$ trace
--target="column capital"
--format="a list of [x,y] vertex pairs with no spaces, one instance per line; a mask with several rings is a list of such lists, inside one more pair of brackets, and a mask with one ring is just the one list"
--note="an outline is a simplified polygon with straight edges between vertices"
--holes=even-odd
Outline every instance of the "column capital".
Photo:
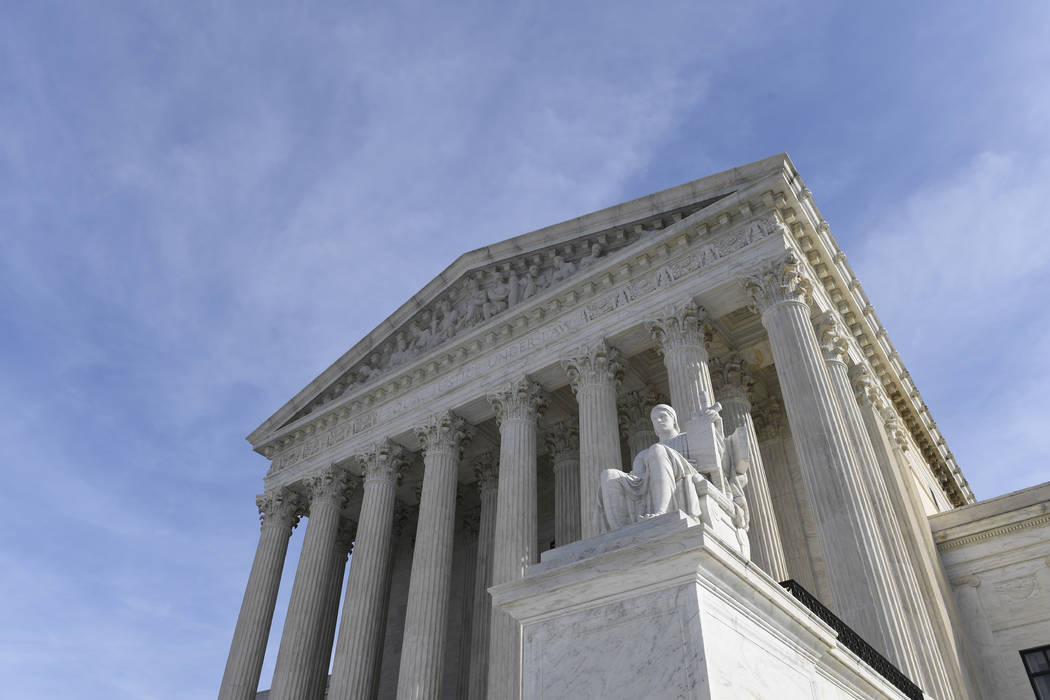
[[872,406],[881,413],[888,407],[888,402],[879,385],[868,368],[864,365],[858,363],[849,368],[849,375],[857,402],[862,406]]
[[801,260],[793,250],[746,273],[741,281],[748,294],[752,297],[754,309],[760,314],[781,303],[794,303],[809,304],[812,285],[803,272]]
[[415,432],[421,443],[424,454],[430,454],[438,452],[452,452],[458,456],[468,440],[473,436],[474,428],[460,417],[451,411],[446,411],[432,416],[423,424],[415,428]]
[[848,347],[847,337],[844,328],[833,311],[827,311],[817,316],[814,320],[814,328],[825,362],[837,362],[845,364]]
[[404,447],[388,439],[374,442],[359,458],[362,464],[365,484],[375,481],[394,483],[399,482],[409,463],[408,452]]
[[650,412],[655,405],[668,402],[665,398],[652,391],[644,390],[627,392],[620,396],[617,403],[619,426],[626,432],[637,429],[651,430]]
[[625,367],[623,357],[619,350],[607,344],[606,340],[603,338],[588,345],[581,346],[574,355],[561,362],[564,371],[568,374],[573,391],[578,393],[581,386],[610,383],[618,386],[622,380]]
[[682,347],[694,347],[706,352],[707,330],[704,324],[708,313],[691,301],[684,304],[670,306],[657,318],[649,320],[645,324],[657,345],[657,351],[663,354],[670,350]]
[[782,403],[778,398],[771,397],[751,408],[752,416],[758,438],[760,442],[783,437],[783,432],[786,427],[786,416]]
[[276,491],[262,494],[256,496],[256,504],[259,510],[261,527],[271,526],[287,529],[289,532],[296,527],[305,511],[305,503],[301,496],[290,489],[283,488]]
[[908,434],[902,422],[892,408],[888,408],[883,414],[884,426],[889,437],[894,441],[901,452],[906,452],[909,448]]
[[574,455],[578,457],[580,444],[578,426],[568,421],[557,421],[546,428],[543,437],[546,448],[557,466],[559,455]]
[[498,487],[498,459],[490,449],[476,455],[474,463],[474,473],[479,492],[494,489]]
[[547,394],[539,383],[526,376],[508,384],[501,389],[488,395],[488,399],[496,414],[497,423],[501,425],[504,421],[513,420],[534,420],[541,415],[549,404]]
[[342,467],[332,464],[324,469],[318,474],[304,480],[304,484],[308,494],[311,508],[317,502],[328,500],[335,501],[340,509],[344,507],[354,489],[355,485],[351,480],[351,475]]
[[734,352],[711,359],[709,367],[716,394],[721,403],[736,400],[745,403],[749,411],[752,404],[754,380],[746,368],[746,364],[739,354]]

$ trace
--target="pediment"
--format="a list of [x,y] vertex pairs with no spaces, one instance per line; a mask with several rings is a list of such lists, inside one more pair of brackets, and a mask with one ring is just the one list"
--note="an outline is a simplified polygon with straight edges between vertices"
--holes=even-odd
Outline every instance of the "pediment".
[[625,249],[658,236],[663,229],[714,204],[789,164],[784,154],[744,166],[465,253],[247,437],[255,445],[263,444],[268,436],[350,393],[355,393],[438,349],[462,334],[470,333],[487,324],[495,326],[518,305],[572,282]]

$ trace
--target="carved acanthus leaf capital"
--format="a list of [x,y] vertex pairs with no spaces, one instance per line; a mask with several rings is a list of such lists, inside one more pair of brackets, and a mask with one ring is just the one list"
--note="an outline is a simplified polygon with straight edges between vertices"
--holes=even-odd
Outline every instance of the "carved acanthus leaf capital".
[[742,280],[744,288],[752,298],[754,310],[760,314],[776,305],[788,302],[810,304],[812,283],[806,278],[802,269],[802,262],[794,251],[789,251],[785,255],[762,266],[758,269],[745,275]]
[[648,321],[646,325],[657,345],[657,349],[662,355],[671,350],[684,347],[699,348],[702,352],[706,352],[708,332],[704,324],[707,317],[706,311],[691,301],[685,304],[668,308],[659,318]]
[[713,359],[709,364],[709,368],[716,395],[721,403],[735,400],[744,402],[750,407],[752,400],[754,380],[746,368],[746,364],[738,353],[730,353]]
[[432,454],[438,452],[451,452],[459,456],[474,432],[474,428],[460,417],[451,411],[446,411],[430,417],[423,425],[416,427],[415,432],[421,444],[424,454]]
[[298,524],[300,519],[305,513],[305,503],[299,494],[289,489],[281,489],[275,492],[261,494],[256,497],[256,503],[260,515],[261,527],[272,526],[286,529],[290,532]]
[[487,450],[477,455],[474,461],[474,473],[478,490],[482,492],[493,489],[498,488],[498,468],[499,470],[498,458],[493,452]]
[[655,392],[646,390],[627,392],[620,396],[617,404],[619,424],[622,430],[628,434],[635,431],[642,431],[651,432],[652,426],[650,415],[651,409],[659,403],[669,403]]
[[549,426],[543,435],[547,451],[556,462],[561,458],[574,456],[578,458],[579,452],[579,430],[575,422],[565,421],[558,421]]
[[506,386],[501,390],[488,395],[488,399],[496,414],[497,423],[501,424],[506,421],[534,421],[542,414],[549,404],[548,396],[539,383],[527,377],[523,377]]
[[787,426],[786,417],[782,403],[778,398],[771,397],[753,407],[751,412],[757,436],[760,442],[775,439],[782,437]]
[[305,480],[304,484],[309,495],[311,505],[323,500],[335,500],[340,508],[345,506],[356,484],[351,475],[345,468],[333,464],[323,470],[318,474]]
[[399,480],[410,464],[409,453],[405,448],[388,439],[374,443],[360,458],[363,465],[365,482],[377,480],[382,481],[394,482]]
[[814,320],[814,329],[825,360],[844,363],[848,348],[848,343],[842,326],[833,312],[829,311],[821,314]]
[[849,370],[849,374],[856,399],[859,405],[866,407],[870,406],[882,413],[889,403],[871,372],[865,365],[859,363],[852,366]]
[[619,350],[607,344],[604,338],[588,346],[582,346],[574,356],[562,361],[562,367],[569,377],[573,391],[578,393],[581,386],[598,385],[612,382],[618,387],[623,378],[625,366],[622,354]]

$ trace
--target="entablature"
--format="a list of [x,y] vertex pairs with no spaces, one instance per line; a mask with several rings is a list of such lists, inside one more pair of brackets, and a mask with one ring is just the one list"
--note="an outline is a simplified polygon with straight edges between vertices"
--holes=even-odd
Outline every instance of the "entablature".
[[[258,448],[274,462],[267,479],[282,483],[298,477],[316,461],[346,458],[356,443],[376,439],[380,430],[391,436],[403,428],[400,424],[438,398],[450,407],[471,403],[482,386],[492,387],[509,373],[538,372],[583,340],[625,333],[677,299],[684,303],[705,289],[721,287],[738,293],[727,306],[714,299],[714,307],[725,313],[746,303],[736,280],[745,255],[754,262],[785,250],[787,231],[775,212],[762,206],[754,189],[728,196],[716,206],[676,222],[638,246],[618,250],[559,288],[547,290],[443,345],[439,350],[410,361],[359,394],[344,397],[276,432]],[[568,381],[559,374],[551,382]]]

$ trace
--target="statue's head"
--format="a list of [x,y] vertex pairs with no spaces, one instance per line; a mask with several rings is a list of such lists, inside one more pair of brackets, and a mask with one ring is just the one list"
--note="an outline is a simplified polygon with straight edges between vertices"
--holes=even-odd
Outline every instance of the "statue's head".
[[670,406],[666,404],[658,404],[651,409],[650,415],[654,430],[661,440],[671,438],[677,436],[681,432],[679,427],[675,410]]

